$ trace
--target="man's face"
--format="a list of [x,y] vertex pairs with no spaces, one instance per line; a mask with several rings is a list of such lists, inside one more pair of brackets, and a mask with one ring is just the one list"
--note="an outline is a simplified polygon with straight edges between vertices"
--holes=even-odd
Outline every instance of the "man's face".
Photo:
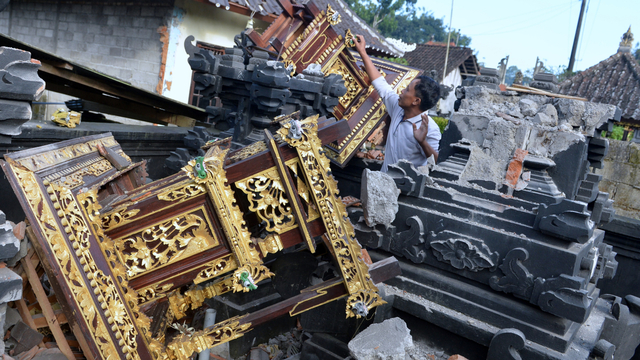
[[416,96],[415,91],[415,86],[419,83],[420,79],[414,79],[405,89],[401,91],[398,102],[400,107],[404,109],[410,108],[410,107],[419,105],[421,100]]

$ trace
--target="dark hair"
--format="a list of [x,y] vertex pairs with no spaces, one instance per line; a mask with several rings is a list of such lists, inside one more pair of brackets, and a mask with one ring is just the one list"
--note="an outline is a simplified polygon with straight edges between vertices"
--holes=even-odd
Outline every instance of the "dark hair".
[[430,77],[426,76],[420,76],[415,79],[421,80],[415,85],[415,96],[421,99],[421,102],[419,107],[421,111],[425,111],[435,106],[437,102],[440,98],[440,87],[438,83]]

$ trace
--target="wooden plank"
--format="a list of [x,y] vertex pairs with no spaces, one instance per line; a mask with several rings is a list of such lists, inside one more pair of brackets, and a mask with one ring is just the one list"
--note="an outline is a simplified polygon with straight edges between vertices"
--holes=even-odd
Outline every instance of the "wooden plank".
[[[37,314],[32,317],[32,322],[35,324],[36,328],[41,328],[50,326],[49,325],[47,319],[43,314]],[[62,310],[54,310],[54,312],[56,319],[59,324],[65,324],[68,322],[65,315]]]
[[528,93],[528,94],[543,95],[558,98],[564,98],[583,101],[589,101],[585,98],[572,96],[560,94],[553,93],[535,88],[516,84],[512,84],[512,85],[506,88],[507,90]]
[[39,329],[38,328],[33,319],[31,315],[24,299],[19,299],[19,300],[15,302],[16,306],[17,309],[22,319],[31,329],[35,330]]
[[66,83],[70,85],[76,84],[86,86],[94,90],[106,93],[121,98],[127,99],[145,105],[152,107],[161,107],[169,113],[186,116],[195,119],[206,118],[206,112],[202,109],[187,105],[168,98],[161,97],[156,94],[150,93],[134,87],[127,83],[112,77],[110,82],[114,85],[87,77],[65,69],[58,68],[44,62],[38,70],[41,77],[49,83],[53,80],[58,84]]
[[62,353],[70,360],[74,360],[75,358],[58,323],[55,313],[48,300],[45,292],[40,282],[35,269],[31,261],[27,261],[24,257],[20,261],[27,274],[29,281],[39,303],[43,313],[47,320],[48,325]]

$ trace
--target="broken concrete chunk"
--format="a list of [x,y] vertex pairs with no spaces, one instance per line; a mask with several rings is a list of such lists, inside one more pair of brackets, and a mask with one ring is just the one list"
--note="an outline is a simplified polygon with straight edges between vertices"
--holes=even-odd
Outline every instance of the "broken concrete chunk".
[[353,357],[357,360],[405,360],[406,350],[413,347],[413,340],[406,324],[401,318],[392,318],[378,324],[373,324],[359,334],[347,344]]
[[551,104],[546,104],[541,106],[538,110],[539,113],[543,113],[552,118],[556,123],[558,119],[558,113],[555,107]]
[[473,141],[479,144],[483,144],[484,138],[483,133],[487,128],[490,121],[490,118],[486,116],[464,115],[459,113],[455,113],[451,116],[450,123],[454,123],[463,138]]
[[553,127],[557,126],[557,120],[542,112],[540,112],[535,115],[531,121],[534,123],[539,124],[544,126],[548,126]]
[[612,105],[587,102],[585,105],[585,111],[582,117],[582,123],[584,127],[584,131],[585,135],[589,136],[593,136],[596,129],[609,120],[615,117],[616,110],[616,106]]
[[582,117],[585,111],[585,101],[561,98],[559,99],[555,99],[554,102],[558,115],[558,119],[560,123],[567,123],[572,126],[576,126],[577,127],[582,125]]
[[524,116],[534,116],[536,113],[538,108],[538,104],[532,100],[524,98],[519,101],[520,111]]
[[388,227],[395,219],[396,214],[398,210],[398,197],[401,191],[396,186],[395,182],[391,176],[382,172],[365,169],[363,172],[361,187],[361,194],[365,221],[367,225],[372,227],[378,224],[382,224]]

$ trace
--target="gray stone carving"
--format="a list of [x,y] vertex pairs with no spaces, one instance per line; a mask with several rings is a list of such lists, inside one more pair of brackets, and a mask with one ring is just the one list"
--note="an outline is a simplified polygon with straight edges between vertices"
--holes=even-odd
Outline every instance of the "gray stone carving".
[[526,339],[525,335],[520,330],[512,328],[504,329],[497,332],[493,337],[489,346],[489,350],[487,356],[487,360],[501,359],[502,360],[520,360],[522,359],[519,353],[524,347]]
[[467,269],[476,272],[481,270],[493,268],[497,264],[498,253],[492,253],[486,244],[482,243],[480,247],[475,246],[470,240],[464,239],[447,239],[449,240],[434,241],[430,243],[433,253],[439,261],[446,262],[455,268],[460,270]]
[[583,244],[590,238],[593,233],[595,225],[590,219],[591,215],[588,211],[586,203],[564,199],[561,203],[552,205],[540,204],[534,224],[534,228],[544,233],[558,238]]
[[518,297],[528,300],[531,296],[533,288],[533,276],[522,263],[529,258],[529,253],[526,249],[520,248],[515,248],[508,252],[502,263],[499,267],[505,275],[504,277],[493,276],[490,281],[491,288],[495,290],[513,294]]

